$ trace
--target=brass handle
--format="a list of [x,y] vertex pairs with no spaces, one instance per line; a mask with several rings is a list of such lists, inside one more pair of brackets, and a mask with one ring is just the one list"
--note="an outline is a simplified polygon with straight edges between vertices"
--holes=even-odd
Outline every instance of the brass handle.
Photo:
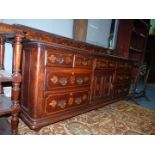
[[88,65],[88,61],[84,59],[82,62],[82,63],[84,66]]
[[62,64],[64,62],[64,58],[62,57],[57,57],[57,60],[56,58],[57,63]]
[[83,79],[81,78],[77,78],[76,81],[79,85],[83,84]]
[[75,103],[77,104],[81,104],[82,100],[81,97],[79,97],[75,99]]
[[59,81],[59,83],[63,86],[65,86],[68,82],[66,78],[61,78]]
[[61,108],[65,108],[66,104],[67,104],[66,101],[67,100],[61,100],[58,102],[58,106]]

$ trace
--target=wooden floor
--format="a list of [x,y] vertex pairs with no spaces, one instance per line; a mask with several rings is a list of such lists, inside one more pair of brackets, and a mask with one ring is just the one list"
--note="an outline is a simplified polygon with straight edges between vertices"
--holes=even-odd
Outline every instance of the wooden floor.
[[11,135],[11,127],[6,119],[7,118],[1,117],[0,118],[0,135]]

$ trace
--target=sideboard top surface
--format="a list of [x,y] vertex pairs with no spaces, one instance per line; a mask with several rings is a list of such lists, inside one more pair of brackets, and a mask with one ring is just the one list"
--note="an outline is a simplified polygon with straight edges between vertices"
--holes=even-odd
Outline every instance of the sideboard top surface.
[[[105,48],[100,46],[90,44],[85,42],[79,41],[61,36],[59,35],[53,34],[45,31],[30,27],[24,25],[16,24],[11,25],[3,23],[0,23],[0,35],[7,34],[7,35],[13,33],[18,34],[16,35],[23,34],[25,35],[25,37],[24,41],[27,45],[27,43],[41,45],[52,46],[65,48],[69,48],[77,51],[81,51],[84,55],[84,53],[89,54],[93,56],[95,55],[98,56],[102,56],[114,58],[131,62],[134,62],[130,60],[119,56],[114,54],[114,50],[113,52],[112,49]],[[11,36],[7,37],[9,38],[10,37],[11,39]],[[110,53],[112,54],[107,54]]]

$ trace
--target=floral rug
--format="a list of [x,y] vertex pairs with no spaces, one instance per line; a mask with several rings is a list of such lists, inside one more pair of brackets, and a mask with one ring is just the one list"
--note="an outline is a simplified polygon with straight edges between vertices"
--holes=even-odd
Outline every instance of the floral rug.
[[136,135],[134,134],[143,135],[150,135],[155,134],[155,111],[152,111],[148,109],[146,109],[137,105],[129,103],[125,101],[121,101],[108,105],[102,108],[88,112],[66,120],[58,122],[59,123],[52,124],[42,128],[40,131],[36,132],[32,130],[31,130],[25,125],[23,121],[20,120],[19,125],[19,134],[24,135],[30,135],[34,134],[39,135]]

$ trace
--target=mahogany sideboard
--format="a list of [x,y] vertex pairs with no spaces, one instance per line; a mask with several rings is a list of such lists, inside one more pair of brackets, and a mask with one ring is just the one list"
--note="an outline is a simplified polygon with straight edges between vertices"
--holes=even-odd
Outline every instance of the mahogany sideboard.
[[92,110],[117,101],[128,95],[130,86],[132,66],[133,62],[127,59],[107,54],[110,49],[105,48],[63,37],[49,33],[22,25],[11,25],[24,32],[25,36],[23,43],[22,70],[21,104],[21,117],[26,124],[32,129],[38,129],[46,125]]

